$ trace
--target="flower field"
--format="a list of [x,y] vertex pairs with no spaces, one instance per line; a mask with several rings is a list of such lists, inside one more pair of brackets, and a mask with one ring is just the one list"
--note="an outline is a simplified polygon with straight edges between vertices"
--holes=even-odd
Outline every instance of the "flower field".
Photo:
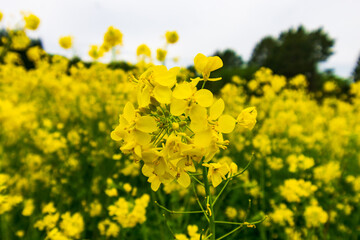
[[[260,68],[249,81],[236,76],[216,94],[207,89],[208,85],[223,79],[212,77],[213,72],[224,66],[220,57],[208,57],[200,53],[194,56],[195,73],[183,67],[166,68],[167,53],[180,37],[176,32],[166,32],[165,47],[156,50],[156,60],[152,59],[149,47],[141,44],[137,50],[138,62],[125,68],[117,68],[97,60],[107,54],[117,55],[115,49],[122,45],[122,33],[114,27],[108,27],[103,44],[90,46],[89,54],[94,61],[88,63],[46,53],[41,47],[33,45],[27,33],[36,29],[41,21],[34,15],[24,15],[24,27],[17,29],[7,29],[0,42],[0,239],[41,239],[58,240],[81,239],[177,239],[181,240],[230,239],[360,239],[360,82],[350,84],[350,95],[344,96],[337,94],[339,88],[332,80],[325,83],[321,92],[309,93],[307,78],[303,74],[290,79],[273,73],[270,69]],[[63,36],[58,43],[65,49],[71,49],[72,36]]]

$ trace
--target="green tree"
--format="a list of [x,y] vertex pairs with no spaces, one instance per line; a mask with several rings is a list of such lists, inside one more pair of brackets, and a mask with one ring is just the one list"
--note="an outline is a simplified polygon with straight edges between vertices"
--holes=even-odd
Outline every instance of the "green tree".
[[230,49],[227,49],[223,51],[217,51],[212,55],[215,56],[219,56],[222,60],[225,68],[230,67],[243,67],[241,66],[245,63],[244,62],[241,56],[238,55],[234,50]]
[[332,47],[334,46],[335,40],[331,38],[320,28],[310,32],[306,30],[303,26],[300,26],[296,29],[292,28],[287,31],[282,32],[277,39],[270,36],[263,38],[255,47],[249,62],[250,65],[263,66],[271,68],[275,73],[283,75],[290,78],[298,74],[304,74],[308,78],[311,91],[317,89],[321,86],[317,81],[318,79],[317,63],[327,60],[326,59],[333,54]]
[[359,57],[356,64],[355,68],[354,68],[352,76],[353,76],[354,81],[360,81],[360,55]]

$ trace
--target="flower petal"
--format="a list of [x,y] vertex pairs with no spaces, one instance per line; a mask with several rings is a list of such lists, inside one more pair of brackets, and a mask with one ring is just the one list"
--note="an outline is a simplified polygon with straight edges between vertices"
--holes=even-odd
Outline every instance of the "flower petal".
[[136,129],[140,130],[141,131],[146,133],[150,133],[155,131],[159,128],[157,128],[157,124],[154,118],[150,116],[141,116],[140,118],[136,120]]
[[208,107],[212,105],[213,101],[213,96],[212,92],[206,89],[202,89],[198,91],[197,91],[194,96],[195,100],[197,101],[200,106],[204,107]]
[[210,114],[209,119],[211,120],[215,120],[219,118],[223,112],[225,107],[224,101],[220,98],[210,107]]
[[236,122],[236,120],[232,117],[229,115],[221,115],[218,121],[219,129],[219,131],[223,133],[230,133],[234,130]]
[[154,96],[157,101],[164,104],[169,104],[171,102],[171,98],[172,94],[171,89],[168,87],[163,86],[159,85],[155,87],[153,91]]

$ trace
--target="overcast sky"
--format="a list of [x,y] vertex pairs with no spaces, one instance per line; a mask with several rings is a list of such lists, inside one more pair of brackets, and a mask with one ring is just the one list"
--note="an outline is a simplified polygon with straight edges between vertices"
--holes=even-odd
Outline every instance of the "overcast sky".
[[104,0],[5,0],[0,3],[0,10],[4,15],[1,26],[14,24],[20,17],[20,10],[32,12],[41,18],[41,23],[39,29],[31,35],[43,39],[44,49],[50,52],[69,56],[73,54],[60,48],[58,42],[59,36],[70,35],[74,36],[76,53],[84,59],[90,59],[87,55],[90,45],[102,43],[103,35],[108,26],[112,25],[120,29],[124,35],[120,59],[130,61],[135,61],[136,47],[144,42],[151,48],[154,55],[157,48],[164,45],[164,33],[168,30],[176,30],[179,34],[180,38],[178,43],[169,47],[169,57],[180,57],[179,65],[188,65],[192,64],[194,56],[200,52],[210,56],[216,50],[223,50],[227,48],[232,48],[246,60],[248,60],[255,45],[261,38],[267,35],[278,36],[281,31],[303,24],[309,31],[322,27],[335,41],[334,53],[321,68],[334,68],[337,74],[344,77],[350,76],[360,52],[360,1],[356,0],[240,0],[190,0],[144,0],[140,1]]

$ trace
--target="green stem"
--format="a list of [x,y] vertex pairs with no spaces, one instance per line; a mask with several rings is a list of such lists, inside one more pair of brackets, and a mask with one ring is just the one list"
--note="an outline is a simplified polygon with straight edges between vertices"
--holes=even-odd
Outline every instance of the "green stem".
[[209,239],[214,240],[215,240],[215,220],[213,208],[213,204],[211,195],[210,191],[210,187],[209,182],[207,176],[207,168],[204,166],[202,166],[203,170],[203,179],[205,187],[206,196],[207,204],[209,204],[208,208],[209,208],[210,211],[208,215],[209,215],[210,225],[209,223],[211,238]]
[[116,58],[116,48],[114,47],[112,47],[112,57],[111,61],[114,62],[115,62]]
[[[263,159],[262,162],[261,167],[260,178],[260,182],[262,194],[262,197],[260,198],[261,202],[260,201],[261,211],[264,212],[265,212],[266,205],[265,201],[266,197],[265,192],[265,159]],[[260,229],[260,236],[262,240],[266,240],[267,239],[264,226],[260,226],[259,231]]]
[[[160,235],[161,239],[164,239],[164,227],[162,223],[161,222],[161,214],[159,209],[155,207],[155,210],[157,217],[158,224],[160,225]],[[152,190],[151,193],[152,199],[156,199],[155,194]]]
[[167,219],[166,218],[165,214],[163,214],[164,219],[165,223],[173,238],[174,239],[176,239],[175,235],[170,226],[168,223]]
[[198,179],[194,176],[189,174],[189,176],[193,179],[198,183],[203,186],[205,185]]
[[224,235],[216,239],[216,240],[220,240],[223,239],[228,236],[234,233],[239,230],[244,226],[242,225],[241,225],[237,227],[231,231]]
[[170,213],[175,214],[190,214],[203,213],[203,211],[175,211],[168,209],[165,207],[161,205],[156,201],[155,200],[155,204],[164,210]]
[[202,175],[202,173],[195,173],[187,172],[189,175],[196,176]]
[[211,232],[210,235],[209,234],[206,238],[202,239],[204,240],[208,239],[213,236]]
[[228,179],[231,179],[240,175],[244,173],[249,167],[253,160],[254,154],[252,154],[252,156],[250,160],[243,170],[240,172],[236,174],[235,174]]
[[156,145],[155,145],[161,134],[163,133],[164,129],[161,129],[157,135],[156,134],[155,138],[153,142],[153,144],[156,148]]
[[215,239],[218,240],[219,240],[223,239],[228,236],[234,233],[239,230],[245,225],[254,225],[260,223],[261,223],[268,217],[266,216],[262,219],[254,222],[246,223],[240,223],[232,222],[218,221],[215,222],[219,223],[230,224],[234,224],[239,225],[239,226],[219,238]]
[[216,197],[214,201],[213,200],[213,205],[215,205],[218,199],[221,195],[223,191],[224,191],[230,180],[230,178],[228,178],[223,187],[219,193]]
[[210,222],[210,221],[206,213],[206,212],[203,207],[202,204],[201,204],[196,191],[194,182],[192,182],[192,185],[195,197],[197,202],[204,214],[204,215],[208,222]]
[[225,224],[238,225],[243,225],[244,223],[235,222],[221,221],[215,221],[215,223]]
[[202,83],[202,88],[201,88],[202,90],[205,86],[206,81],[204,79],[203,85]]

